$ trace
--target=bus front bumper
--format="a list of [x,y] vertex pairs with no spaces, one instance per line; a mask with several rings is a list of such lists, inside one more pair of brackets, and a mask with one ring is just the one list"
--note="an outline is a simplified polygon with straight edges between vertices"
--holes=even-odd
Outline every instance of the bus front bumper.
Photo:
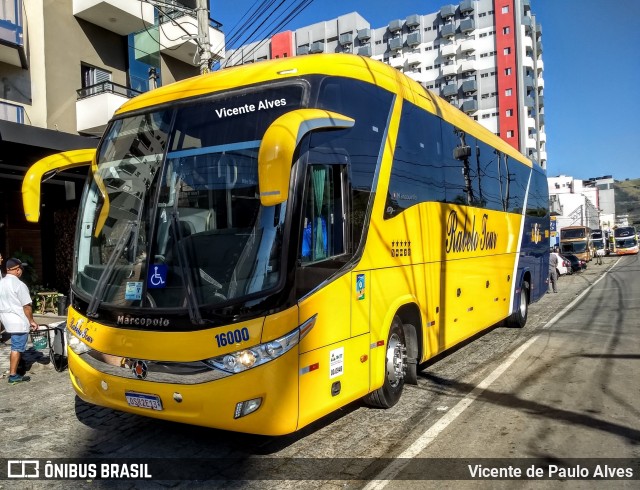
[[[72,384],[79,397],[89,403],[144,416],[219,429],[266,435],[281,435],[293,432],[297,429],[298,419],[298,349],[293,349],[274,361],[247,371],[205,383],[191,384],[161,383],[112,375],[97,370],[69,348],[69,371]],[[245,416],[237,417],[238,404],[257,399],[261,400],[259,408]],[[133,406],[131,402],[148,407]]]

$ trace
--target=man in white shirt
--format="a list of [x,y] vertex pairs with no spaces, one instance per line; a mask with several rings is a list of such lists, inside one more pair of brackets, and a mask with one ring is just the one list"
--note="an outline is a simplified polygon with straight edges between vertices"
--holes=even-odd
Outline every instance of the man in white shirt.
[[9,385],[31,380],[29,376],[23,376],[17,373],[18,365],[22,354],[26,349],[27,342],[30,329],[37,330],[38,326],[33,317],[31,305],[32,301],[27,287],[20,279],[25,265],[19,259],[11,258],[6,261],[7,274],[0,282],[0,319],[5,329],[11,336],[10,370],[8,379]]

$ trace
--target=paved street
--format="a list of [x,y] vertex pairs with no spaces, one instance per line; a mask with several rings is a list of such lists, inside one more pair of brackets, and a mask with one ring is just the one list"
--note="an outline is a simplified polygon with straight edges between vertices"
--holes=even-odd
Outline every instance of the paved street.
[[[603,454],[610,457],[640,457],[640,440],[637,423],[637,412],[622,395],[636,372],[629,368],[634,353],[617,355],[617,351],[633,350],[637,339],[623,335],[624,314],[613,318],[604,305],[606,291],[617,284],[630,293],[627,276],[614,273],[630,267],[614,269],[592,292],[603,312],[586,337],[581,332],[591,319],[569,314],[570,325],[547,330],[543,328],[619,260],[610,256],[602,267],[591,263],[585,272],[559,278],[559,294],[549,294],[530,308],[528,324],[524,329],[496,328],[438,360],[422,367],[418,386],[407,386],[400,402],[391,410],[374,410],[357,401],[294,435],[277,438],[252,436],[171,423],[118,412],[85,404],[74,395],[66,371],[58,374],[48,362],[48,351],[29,352],[31,382],[13,386],[0,382],[0,409],[5,430],[0,442],[0,455],[13,458],[166,458],[167,464],[179,465],[179,461],[208,461],[204,458],[264,458],[311,458],[317,472],[333,458],[366,458],[349,460],[371,462],[378,458],[400,457],[427,429],[437,427],[484,379],[526,342],[535,341],[524,354],[471,409],[421,453],[421,457],[459,457],[526,458],[556,455],[593,457],[604,440]],[[359,488],[364,483],[348,480],[341,482],[304,482],[306,488]],[[80,488],[79,482],[58,481],[32,482],[32,488]],[[250,488],[300,488],[300,482],[252,482]],[[150,484],[96,481],[92,485],[125,488],[144,488]],[[621,378],[612,381],[597,363],[604,358]],[[8,367],[9,346],[1,345],[0,354],[3,370]],[[619,292],[621,303],[611,307],[631,308],[633,301]],[[607,356],[596,354],[598,338],[606,340]],[[0,482],[0,488],[26,488],[16,482]],[[638,258],[627,257],[621,260],[638,270]],[[345,474],[359,474],[355,468],[344,468]],[[187,484],[160,482],[161,487]],[[604,388],[594,391],[592,382]],[[592,344],[579,344],[584,337]],[[395,482],[391,488],[400,488],[401,482]],[[601,329],[617,325],[611,332]],[[575,349],[583,355],[571,355]],[[590,447],[583,442],[592,439]]]

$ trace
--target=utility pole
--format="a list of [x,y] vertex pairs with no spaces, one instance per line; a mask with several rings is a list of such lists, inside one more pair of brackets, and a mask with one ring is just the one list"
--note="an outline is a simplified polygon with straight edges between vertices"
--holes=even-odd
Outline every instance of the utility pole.
[[207,4],[208,0],[197,0],[196,8],[198,25],[198,45],[200,56],[200,73],[205,74],[210,72],[211,56],[211,49],[209,37],[209,10]]
[[188,8],[180,2],[169,0],[140,0],[154,6],[160,13],[165,13],[165,10],[177,10],[192,16],[195,11],[196,15],[198,32],[196,36],[190,33],[181,26],[173,18],[171,21],[183,30],[187,34],[187,38],[195,39],[200,57],[199,64],[201,74],[209,73],[212,58],[210,41],[209,36],[209,15],[208,0],[196,0],[196,9]]

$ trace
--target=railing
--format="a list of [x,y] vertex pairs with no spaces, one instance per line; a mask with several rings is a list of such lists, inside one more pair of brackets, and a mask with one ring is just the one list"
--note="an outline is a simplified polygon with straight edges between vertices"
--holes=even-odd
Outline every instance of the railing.
[[79,100],[92,96],[104,93],[110,93],[128,98],[132,98],[142,93],[142,92],[110,81],[106,81],[100,83],[85,87],[77,90],[77,100]]

